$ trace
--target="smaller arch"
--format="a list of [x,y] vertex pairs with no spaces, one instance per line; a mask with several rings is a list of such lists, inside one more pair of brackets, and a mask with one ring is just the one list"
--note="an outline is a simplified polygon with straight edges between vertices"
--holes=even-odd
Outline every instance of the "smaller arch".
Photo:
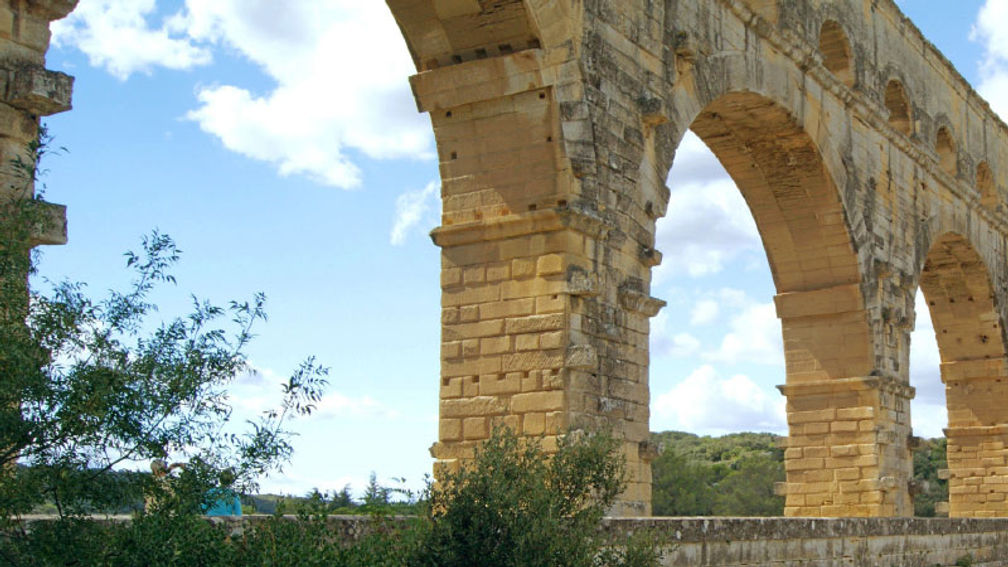
[[885,90],[885,105],[889,112],[889,124],[897,130],[908,136],[912,134],[912,120],[910,103],[905,90],[901,82],[895,79],[891,79],[888,83]]
[[942,363],[1004,357],[1008,352],[998,310],[995,304],[995,294],[987,265],[969,240],[960,234],[950,232],[944,234],[933,243],[928,253],[920,275],[919,285],[927,301],[934,326]]
[[842,82],[849,87],[854,87],[854,69],[851,46],[846,33],[837,21],[831,20],[826,20],[821,27],[819,39],[819,49],[823,57],[823,65]]
[[957,156],[956,145],[948,128],[942,125],[937,131],[935,143],[935,150],[938,156],[939,165],[944,172],[954,177],[957,173]]
[[982,206],[990,208],[996,207],[1000,202],[995,183],[993,174],[987,162],[983,161],[977,165],[975,184],[980,197],[980,201]]

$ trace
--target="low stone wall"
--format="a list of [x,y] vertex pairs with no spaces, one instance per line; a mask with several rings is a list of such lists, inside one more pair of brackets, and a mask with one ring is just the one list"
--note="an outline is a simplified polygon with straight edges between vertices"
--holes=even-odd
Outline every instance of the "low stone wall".
[[662,564],[668,567],[719,567],[766,566],[793,567],[939,567],[962,565],[976,567],[1008,566],[1008,519],[886,518],[853,519],[773,518],[648,518],[644,519],[609,519],[604,526],[617,538],[634,532],[649,531],[663,547]]
[[[617,544],[633,534],[648,533],[661,548],[663,567],[1008,567],[1008,519],[883,518],[613,518],[604,521],[603,528]],[[330,516],[330,520],[335,540],[352,541],[358,539],[375,527],[368,516]],[[249,528],[270,516],[219,517],[207,519],[236,531]],[[386,529],[396,529],[396,524],[410,520],[398,516],[382,524]],[[108,517],[107,521],[129,521],[129,516]],[[27,517],[26,522],[53,519],[49,517]],[[299,521],[295,516],[285,516],[287,521]]]

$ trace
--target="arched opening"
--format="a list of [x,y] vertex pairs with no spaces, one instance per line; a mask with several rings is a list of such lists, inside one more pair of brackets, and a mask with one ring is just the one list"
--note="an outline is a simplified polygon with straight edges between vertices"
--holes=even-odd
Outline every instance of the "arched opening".
[[886,86],[885,95],[885,105],[889,112],[889,124],[898,131],[908,136],[912,134],[912,120],[910,103],[902,83],[896,80],[890,80]]
[[940,168],[946,173],[954,177],[957,173],[957,156],[956,145],[949,131],[945,126],[939,128],[936,137],[935,146],[935,150],[938,156]]
[[915,390],[915,395],[910,403],[914,438],[911,446],[913,453],[913,482],[911,489],[913,500],[913,515],[920,517],[938,517],[947,515],[948,490],[943,471],[947,470],[947,447],[945,431],[948,425],[945,390],[940,373],[940,358],[933,325],[924,295],[918,287],[915,297],[915,326],[911,333],[909,360],[909,383]]
[[[859,267],[840,196],[815,142],[783,107],[755,93],[732,93],[715,100],[698,114],[690,128],[724,167],[742,197],[758,233],[756,249],[765,253],[769,271],[764,293],[776,293],[773,303],[749,302],[748,319],[736,318],[739,342],[730,344],[727,334],[721,344],[741,348],[760,333],[765,318],[782,336],[785,380],[781,375],[780,350],[776,350],[778,365],[767,370],[786,395],[788,447],[786,459],[786,515],[875,516],[889,504],[862,494],[869,484],[845,477],[841,469],[856,469],[860,455],[835,446],[853,444],[859,422],[872,418],[876,409],[867,385],[874,361],[860,286]],[[705,352],[704,336],[690,332],[670,336],[667,350],[681,357],[693,352],[701,368],[663,395],[660,345],[653,349],[652,381],[655,403],[651,419],[661,424],[662,403],[689,411],[684,400],[692,393],[714,404],[719,392],[745,391],[746,407],[761,416],[774,409],[767,384],[737,371],[723,362],[726,349]],[[676,331],[708,318],[709,313],[727,310],[739,296],[725,293],[706,302],[711,310],[685,309]],[[752,278],[747,274],[728,291],[747,290]],[[723,416],[728,405],[739,403],[734,397],[708,413]],[[700,221],[696,229],[711,236],[715,232],[710,225]],[[669,179],[674,201],[680,196],[676,178]],[[671,305],[668,323],[679,316]],[[822,458],[834,454],[827,470]],[[671,296],[657,288],[657,295]]]
[[854,67],[850,43],[842,27],[836,21],[828,20],[821,26],[819,42],[819,49],[823,57],[823,65],[848,87],[854,87]]
[[1001,200],[997,192],[993,174],[989,166],[986,162],[982,162],[977,166],[976,175],[976,187],[980,197],[980,201],[983,206],[990,208],[994,208],[998,206]]
[[1005,368],[1005,339],[986,265],[966,237],[948,232],[935,241],[927,255],[920,279],[920,287],[931,316],[940,357],[941,379],[944,384],[948,412],[947,443],[949,501],[948,512],[953,517],[983,516],[992,513],[1003,516],[1008,512],[1008,487],[997,482],[995,463],[1005,463],[1008,419],[1008,375]]

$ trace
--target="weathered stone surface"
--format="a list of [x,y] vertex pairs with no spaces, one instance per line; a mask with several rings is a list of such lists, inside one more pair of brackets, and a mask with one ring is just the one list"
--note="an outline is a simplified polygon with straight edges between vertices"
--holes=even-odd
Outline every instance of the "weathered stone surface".
[[[431,234],[443,251],[443,397],[455,400],[489,396],[518,416],[529,435],[606,422],[626,438],[629,469],[637,475],[615,513],[649,514],[648,465],[638,448],[647,437],[648,321],[664,304],[650,296],[651,268],[662,260],[655,246],[655,221],[668,207],[666,180],[678,143],[688,128],[703,139],[736,181],[757,221],[774,279],[785,348],[789,428],[786,514],[794,516],[900,516],[912,512],[908,359],[916,289],[923,289],[936,328],[949,407],[950,512],[956,516],[1008,515],[1008,376],[1004,322],[1008,309],[1008,128],[890,0],[641,0],[582,2],[563,0],[387,0],[419,69],[412,82],[419,108],[430,113],[438,146],[444,198],[442,225]],[[443,428],[442,446],[476,442],[452,421]],[[515,380],[469,388],[471,378],[512,373]],[[484,414],[462,415],[455,404],[442,419],[482,418]],[[566,395],[537,396],[550,383]],[[543,425],[547,410],[555,427]]]

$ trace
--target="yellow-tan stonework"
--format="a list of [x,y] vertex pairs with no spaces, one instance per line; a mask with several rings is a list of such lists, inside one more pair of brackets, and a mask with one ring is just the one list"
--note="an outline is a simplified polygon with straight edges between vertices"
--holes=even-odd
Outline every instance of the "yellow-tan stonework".
[[[29,144],[37,139],[40,117],[50,115],[70,109],[73,80],[69,75],[45,69],[45,54],[49,46],[51,21],[65,17],[76,5],[78,0],[0,0],[0,199],[6,200],[34,195],[34,183],[10,164],[19,157],[28,158]],[[38,206],[46,207],[49,221],[40,226],[32,244],[62,244],[66,242],[65,207],[37,201]]]
[[418,66],[412,84],[420,110],[431,114],[442,173],[443,219],[432,238],[442,249],[442,356],[440,438],[432,449],[438,468],[462,464],[494,426],[503,424],[552,444],[564,431],[611,426],[623,440],[631,481],[616,514],[650,514],[648,323],[664,304],[649,295],[651,270],[662,259],[655,247],[655,221],[663,215],[670,194],[664,183],[681,136],[690,128],[713,150],[740,188],[756,220],[775,280],[787,364],[785,385],[790,432],[786,452],[786,514],[793,516],[895,516],[912,514],[908,361],[916,289],[922,288],[934,319],[949,407],[949,510],[952,516],[1008,516],[1008,374],[1004,325],[1008,295],[1006,188],[1008,177],[1008,130],[950,64],[888,0],[387,0]]
[[[790,432],[786,452],[786,514],[794,516],[900,516],[912,512],[908,360],[916,288],[923,289],[935,325],[949,410],[949,511],[952,516],[1008,516],[1008,361],[1006,357],[1008,128],[889,0],[387,0],[418,66],[412,84],[420,109],[432,115],[442,174],[443,220],[431,236],[442,249],[442,357],[440,434],[433,450],[438,468],[459,466],[497,424],[543,439],[549,449],[565,431],[609,427],[622,439],[631,479],[616,514],[650,514],[648,323],[664,304],[650,295],[650,270],[662,260],[654,244],[655,221],[664,214],[669,192],[664,183],[681,136],[690,128],[713,150],[741,189],[758,225],[775,281],[787,363],[785,385]],[[43,68],[51,21],[69,14],[77,0],[0,0],[0,157],[6,164],[36,137],[39,117],[69,109],[72,78]],[[65,223],[57,222],[37,243],[64,242]],[[3,173],[2,191],[30,190]]]

